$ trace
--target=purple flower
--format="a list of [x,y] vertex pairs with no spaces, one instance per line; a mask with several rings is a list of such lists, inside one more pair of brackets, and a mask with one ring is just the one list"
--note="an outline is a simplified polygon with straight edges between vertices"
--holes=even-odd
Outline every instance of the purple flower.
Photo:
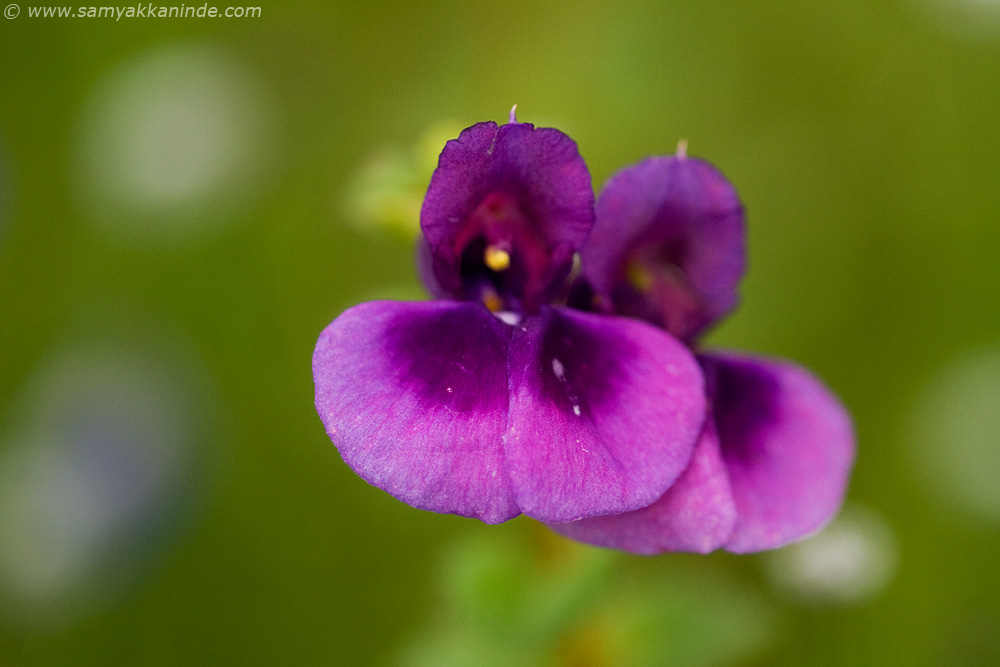
[[444,147],[422,208],[421,275],[438,300],[427,302],[369,302],[347,310],[322,332],[313,357],[317,410],[341,456],[364,479],[414,507],[501,522],[523,513],[550,524],[639,510],[660,498],[688,466],[705,417],[704,377],[692,353],[672,336],[646,321],[617,315],[569,309],[557,303],[574,260],[594,224],[594,200],[589,174],[573,140],[560,132],[518,123],[480,123],[467,129]]
[[[841,504],[854,454],[854,438],[849,416],[829,390],[807,371],[788,362],[727,353],[702,353],[697,357],[705,375],[709,412],[689,468],[657,502],[637,511],[597,517],[551,526],[559,532],[585,542],[646,554],[680,550],[706,552],[719,548],[741,553],[773,548],[811,533],[831,519]],[[633,316],[660,326],[693,346],[699,335],[737,305],[737,286],[745,266],[743,207],[732,185],[710,164],[684,155],[682,149],[677,156],[651,158],[614,174],[597,201],[595,228],[581,252],[584,281],[574,289],[574,303],[583,308]]]

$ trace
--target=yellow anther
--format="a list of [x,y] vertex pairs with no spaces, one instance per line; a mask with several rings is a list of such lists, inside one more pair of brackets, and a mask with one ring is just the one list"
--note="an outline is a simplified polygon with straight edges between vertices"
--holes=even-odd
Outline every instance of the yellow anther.
[[500,272],[504,271],[510,267],[511,259],[509,253],[498,246],[492,245],[488,245],[485,250],[484,255],[484,262],[488,268],[495,272]]
[[491,290],[482,295],[482,299],[483,303],[493,314],[501,311],[503,307],[503,301],[496,292]]
[[638,262],[632,261],[627,263],[626,268],[626,274],[629,282],[638,290],[642,292],[648,291],[652,287],[654,280],[653,274]]

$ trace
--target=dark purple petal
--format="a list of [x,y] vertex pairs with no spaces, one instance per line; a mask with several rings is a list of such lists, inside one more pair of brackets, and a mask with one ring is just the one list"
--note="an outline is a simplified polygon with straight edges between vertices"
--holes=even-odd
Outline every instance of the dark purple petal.
[[480,518],[490,524],[504,521],[519,514],[507,474],[502,443],[508,412],[506,363],[511,330],[478,304],[439,301],[435,302],[367,302],[347,310],[323,331],[313,356],[317,411],[346,463],[364,479],[416,508]]
[[[430,184],[421,213],[421,225],[434,260],[433,267],[438,282],[456,299],[480,299],[482,290],[494,288],[501,299],[513,300],[533,312],[568,274],[574,252],[580,248],[594,222],[593,193],[589,174],[573,140],[558,130],[518,122],[501,126],[489,121],[474,125],[446,144]],[[505,260],[494,263],[484,260],[488,248],[506,254]]]
[[734,188],[719,171],[706,162],[684,156],[653,157],[616,173],[605,185],[597,201],[595,227],[581,254],[584,273],[598,294],[611,300],[613,311],[654,322],[687,342],[732,310],[738,302],[737,286],[745,270],[745,224],[743,208]]
[[617,515],[600,516],[564,524],[550,524],[551,528],[571,538],[600,546],[649,555],[672,551],[710,552],[724,545],[732,533],[736,520],[736,510],[713,422],[709,419],[700,437],[690,464],[681,476],[658,501],[642,509]]
[[727,354],[702,355],[722,454],[729,474],[738,513],[736,527],[726,546],[728,550],[739,553],[774,548],[812,533],[833,517],[842,503],[854,457],[854,436],[850,417],[835,396],[818,380],[805,370],[788,362]]
[[446,299],[451,296],[441,285],[434,273],[433,265],[434,261],[429,245],[424,237],[420,235],[417,239],[414,251],[416,272],[420,280],[431,296],[436,299]]
[[505,442],[508,470],[517,501],[525,514],[546,522],[563,523],[584,517],[637,510],[659,498],[687,466],[704,419],[705,403],[702,373],[688,350],[669,335],[641,321],[545,307],[539,316],[527,318],[515,328],[509,356],[510,412]]

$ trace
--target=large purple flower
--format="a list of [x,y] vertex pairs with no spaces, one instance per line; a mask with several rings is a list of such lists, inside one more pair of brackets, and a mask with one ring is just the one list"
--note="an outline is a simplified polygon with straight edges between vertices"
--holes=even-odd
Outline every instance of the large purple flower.
[[[844,494],[854,453],[854,438],[849,416],[831,392],[806,370],[788,362],[727,353],[702,353],[697,357],[705,375],[709,414],[688,469],[660,499],[643,509],[552,526],[558,531],[581,541],[646,554],[677,550],[707,552],[721,547],[738,553],[773,548],[816,531],[836,513]],[[581,252],[584,279],[573,293],[578,307],[628,315],[654,323],[694,346],[698,335],[730,311],[738,301],[736,289],[745,267],[744,210],[733,187],[713,166],[679,152],[678,156],[649,158],[612,176],[597,201],[595,229]]]
[[415,507],[502,522],[522,512],[550,524],[638,510],[660,498],[687,467],[705,418],[704,376],[689,349],[651,323],[616,315],[572,310],[554,303],[595,220],[590,176],[573,140],[558,131],[515,122],[507,124],[481,123],[467,129],[444,147],[422,208],[421,272],[436,302],[369,302],[348,309],[322,332],[313,357],[317,410],[341,456],[364,479]]

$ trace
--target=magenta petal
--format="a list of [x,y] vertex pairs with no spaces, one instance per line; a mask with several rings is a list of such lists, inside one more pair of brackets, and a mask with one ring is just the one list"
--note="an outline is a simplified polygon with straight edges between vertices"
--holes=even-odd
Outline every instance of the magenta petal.
[[641,321],[549,308],[515,328],[510,350],[510,414],[505,438],[508,469],[517,501],[525,514],[549,523],[561,523],[596,515],[625,512],[645,507],[661,496],[687,466],[704,419],[703,377],[689,350],[667,334]]
[[725,354],[712,354],[701,357],[706,373],[722,454],[726,463],[738,513],[737,525],[725,548],[738,553],[774,548],[812,533],[832,518],[842,503],[854,457],[854,436],[850,417],[836,397],[818,380],[805,370],[788,362]]
[[600,546],[649,555],[671,551],[710,552],[724,545],[732,533],[736,520],[736,510],[713,423],[708,421],[695,449],[691,462],[682,475],[661,498],[648,507],[618,515],[599,516],[565,524],[550,524],[551,528],[571,538]]
[[416,508],[480,518],[487,523],[500,523],[519,514],[507,475],[502,443],[508,411],[506,359],[511,330],[480,305],[442,301],[434,302],[368,302],[349,309],[324,330],[315,349],[313,361],[317,411],[346,463],[367,481]]
[[443,288],[434,273],[433,265],[434,261],[429,245],[424,237],[421,235],[416,242],[414,250],[414,255],[416,271],[417,275],[429,294],[436,299],[447,299],[451,296],[448,291]]
[[433,175],[421,212],[421,226],[431,247],[435,249],[454,240],[464,222],[489,193],[499,191],[517,195],[527,214],[537,224],[539,233],[552,246],[566,244],[577,250],[593,226],[593,192],[589,173],[573,139],[553,128],[535,128],[530,122],[499,126],[493,122],[483,122],[465,129],[456,140],[448,141],[439,158],[439,165]]
[[585,275],[597,292],[612,300],[615,312],[646,319],[664,327],[683,340],[690,340],[733,309],[738,301],[737,287],[745,269],[745,224],[743,208],[735,189],[718,170],[708,163],[695,158],[674,156],[649,158],[614,174],[603,188],[597,201],[595,228],[581,253]]
[[514,123],[501,126],[487,121],[465,129],[456,140],[448,141],[440,156],[438,166],[433,175],[421,211],[421,225],[431,253],[436,280],[452,296],[459,299],[478,298],[469,294],[471,273],[483,268],[469,265],[482,263],[482,244],[497,243],[510,253],[511,268],[499,280],[510,283],[518,299],[526,299],[534,309],[569,272],[573,255],[584,242],[594,222],[594,197],[589,173],[573,139],[553,128],[537,128],[527,123]]

